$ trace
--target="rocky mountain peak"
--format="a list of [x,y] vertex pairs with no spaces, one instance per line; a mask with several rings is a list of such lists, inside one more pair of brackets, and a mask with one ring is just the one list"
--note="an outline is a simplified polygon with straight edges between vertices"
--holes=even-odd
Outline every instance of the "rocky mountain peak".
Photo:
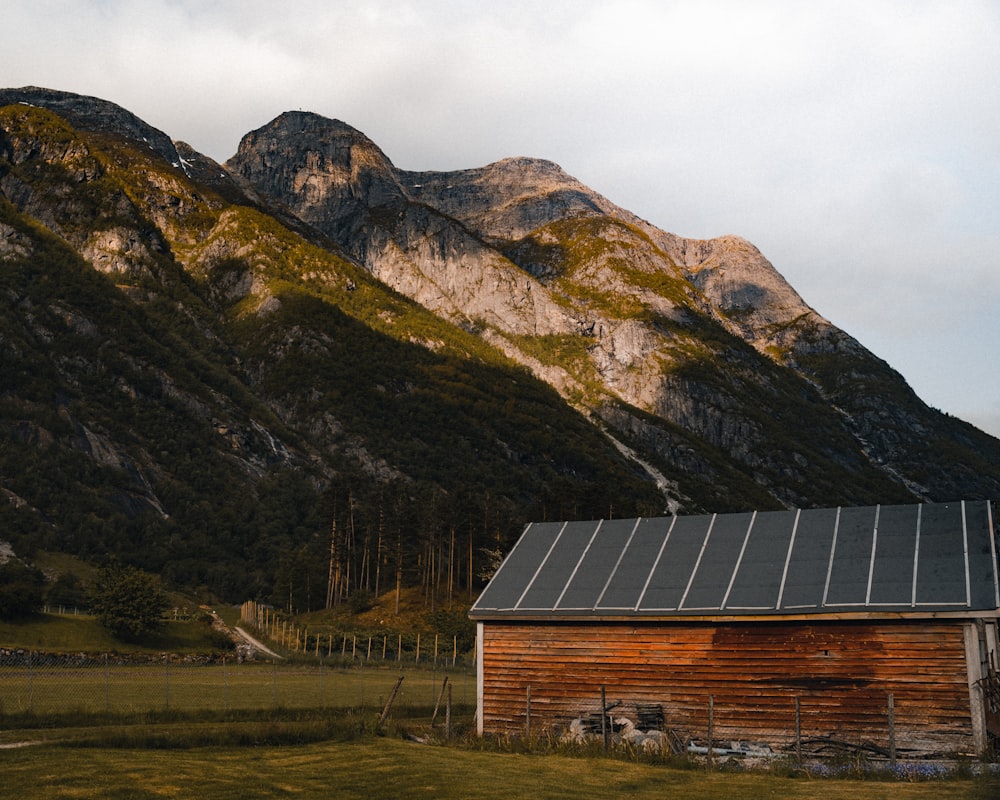
[[168,135],[150,125],[122,107],[103,99],[33,86],[17,88],[0,89],[0,106],[15,104],[21,104],[44,107],[58,114],[79,130],[124,136],[148,147],[174,166],[180,166],[180,158],[173,142]]
[[265,194],[284,202],[305,220],[323,229],[335,229],[361,207],[375,207],[393,204],[404,199],[404,193],[397,180],[394,166],[381,150],[365,135],[343,122],[312,113],[298,111],[283,113],[268,124],[244,136],[235,155],[227,162],[226,167]]
[[541,226],[562,218],[599,214],[605,211],[607,205],[600,196],[569,175],[558,164],[542,159],[517,157],[507,158],[479,168],[442,172],[399,172],[399,179],[411,196],[464,223],[489,239],[519,239]]

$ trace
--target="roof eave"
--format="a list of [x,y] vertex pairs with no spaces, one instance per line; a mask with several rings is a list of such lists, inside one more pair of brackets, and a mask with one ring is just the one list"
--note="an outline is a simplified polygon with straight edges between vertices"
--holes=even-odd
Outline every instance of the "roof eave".
[[828,611],[800,613],[787,613],[775,612],[756,614],[701,614],[693,613],[671,614],[644,613],[618,614],[594,613],[590,614],[545,612],[537,614],[494,611],[481,611],[469,614],[470,619],[477,622],[616,623],[710,623],[787,622],[866,621],[967,620],[1000,618],[1000,609],[939,610],[915,609],[903,611],[869,610]]

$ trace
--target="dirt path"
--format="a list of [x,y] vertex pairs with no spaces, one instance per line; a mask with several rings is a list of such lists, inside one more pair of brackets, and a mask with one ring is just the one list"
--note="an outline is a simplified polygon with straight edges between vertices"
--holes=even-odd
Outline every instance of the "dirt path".
[[283,659],[283,657],[271,650],[258,640],[253,637],[244,630],[238,626],[234,629],[236,633],[256,649],[275,658]]

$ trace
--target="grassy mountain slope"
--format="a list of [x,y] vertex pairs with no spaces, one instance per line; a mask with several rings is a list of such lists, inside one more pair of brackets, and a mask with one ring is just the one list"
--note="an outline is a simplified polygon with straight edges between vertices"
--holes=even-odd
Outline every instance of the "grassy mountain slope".
[[612,505],[635,513],[656,511],[659,494],[596,430],[544,385],[484,344],[382,286],[316,234],[307,240],[229,185],[224,196],[130,139],[103,132],[79,131],[45,109],[10,105],[1,111],[0,278],[5,296],[0,343],[4,368],[0,481],[5,534],[20,554],[41,546],[100,558],[112,552],[185,585],[204,585],[231,598],[268,594],[289,576],[312,593],[294,592],[296,606],[323,600],[333,515],[358,541],[345,543],[343,559],[363,560],[362,542],[373,525],[401,541],[398,551],[408,580],[419,579],[420,556],[443,523],[458,527],[478,562],[480,547],[515,534],[525,519],[538,514],[603,514]]
[[1000,442],[924,405],[888,366],[811,310],[752,245],[733,236],[701,243],[665,233],[608,202],[548,162],[520,158],[458,173],[406,173],[350,126],[310,114],[286,114],[247,137],[225,168],[105,101],[43,90],[0,90],[0,473],[0,536],[24,556],[41,547],[100,560],[111,554],[162,574],[170,585],[205,588],[233,600],[254,596],[301,610],[324,606],[331,573],[339,580],[334,599],[382,592],[397,579],[426,590],[442,581],[478,587],[496,549],[503,550],[530,519],[651,515],[671,508],[716,511],[986,497],[1000,495]]

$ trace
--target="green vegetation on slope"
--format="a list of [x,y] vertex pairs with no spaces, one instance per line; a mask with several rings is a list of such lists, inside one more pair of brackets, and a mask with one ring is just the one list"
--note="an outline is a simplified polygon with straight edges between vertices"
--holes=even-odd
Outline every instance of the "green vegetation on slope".
[[[332,522],[347,532],[341,556],[353,590],[375,591],[375,572],[424,583],[446,537],[460,537],[461,555],[449,555],[462,586],[480,585],[484,547],[507,546],[527,519],[540,515],[602,515],[609,508],[647,511],[659,502],[654,488],[556,394],[481,342],[385,288],[343,257],[301,237],[256,208],[233,205],[132,144],[106,135],[79,135],[47,111],[23,107],[3,112],[8,151],[20,154],[0,168],[20,207],[0,196],[0,222],[16,232],[18,246],[5,255],[0,272],[0,290],[11,300],[0,320],[5,382],[0,402],[0,484],[13,502],[0,504],[4,538],[26,557],[39,548],[70,552],[101,563],[109,554],[162,575],[169,586],[203,587],[233,601],[256,596],[302,611],[324,604]],[[129,264],[101,275],[77,253],[93,231],[110,229],[133,244]],[[281,305],[269,314],[257,310],[269,296]],[[232,288],[244,278],[254,288],[248,295]]]

